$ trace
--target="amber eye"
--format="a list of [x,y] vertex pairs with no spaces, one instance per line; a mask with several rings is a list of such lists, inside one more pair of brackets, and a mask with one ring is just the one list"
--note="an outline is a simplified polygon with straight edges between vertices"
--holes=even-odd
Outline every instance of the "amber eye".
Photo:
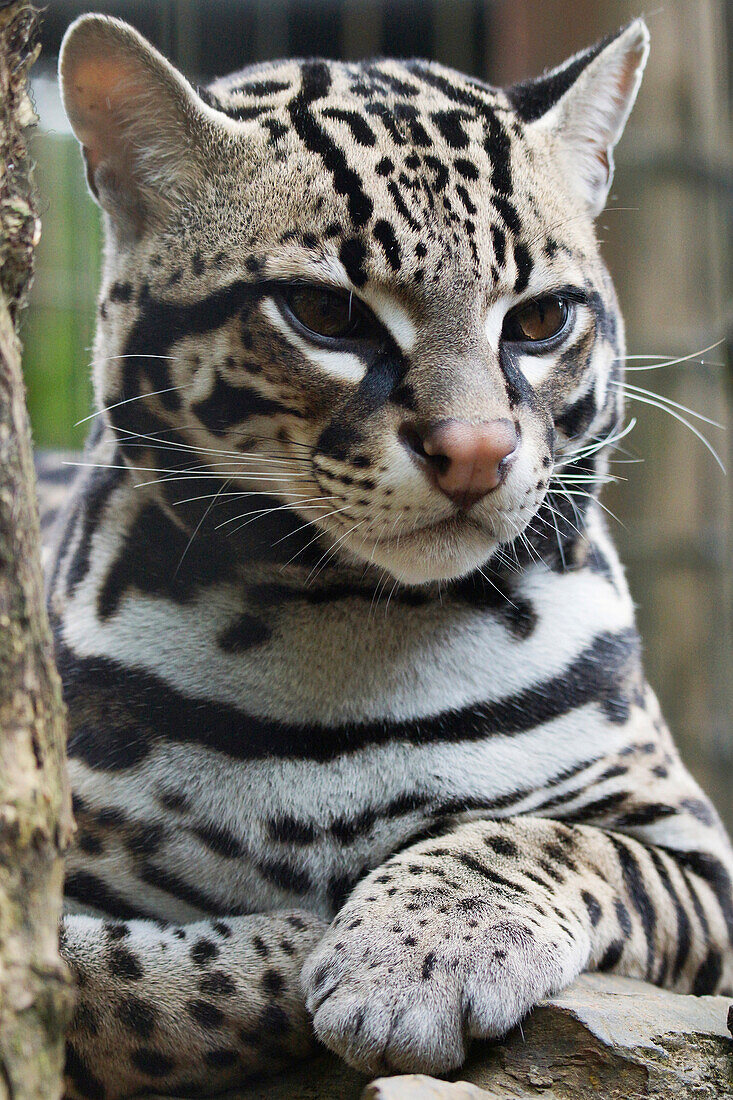
[[287,289],[282,296],[287,308],[297,321],[311,333],[323,339],[332,340],[354,339],[369,333],[369,319],[364,309],[352,295],[314,286],[295,286]]
[[509,312],[505,319],[502,334],[504,341],[532,343],[546,342],[559,335],[565,327],[569,316],[569,307],[567,302],[556,295],[546,295],[522,304]]

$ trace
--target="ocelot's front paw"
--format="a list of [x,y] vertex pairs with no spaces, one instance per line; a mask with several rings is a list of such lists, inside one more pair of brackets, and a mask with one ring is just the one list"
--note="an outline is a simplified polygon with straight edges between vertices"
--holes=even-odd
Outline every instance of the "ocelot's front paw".
[[353,1066],[371,1074],[388,1071],[443,1073],[462,1064],[470,1037],[500,1036],[517,1023],[535,1003],[571,982],[586,965],[590,943],[580,929],[569,933],[522,901],[475,890],[475,882],[459,873],[433,881],[429,869],[412,874],[409,865],[400,867],[384,882],[385,873],[374,872],[357,890],[305,965],[302,981],[318,1038]]

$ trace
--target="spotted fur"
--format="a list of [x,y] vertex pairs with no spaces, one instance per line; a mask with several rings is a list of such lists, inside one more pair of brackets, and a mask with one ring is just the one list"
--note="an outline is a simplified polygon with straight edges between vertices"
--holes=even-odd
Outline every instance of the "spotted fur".
[[[637,90],[648,39],[641,21],[536,81],[501,91],[430,62],[285,61],[251,68],[198,93],[128,26],[104,17],[85,17],[70,29],[61,58],[62,90],[106,224],[107,246],[93,362],[98,416],[79,478],[55,527],[48,600],[70,720],[69,757],[79,835],[68,861],[62,947],[80,986],[67,1063],[70,1097],[114,1098],[149,1090],[213,1092],[309,1052],[314,1034],[359,1069],[444,1072],[462,1063],[470,1037],[502,1035],[540,999],[587,969],[609,970],[700,994],[732,986],[731,848],[714,810],[681,763],[642,670],[631,600],[597,500],[622,419],[623,324],[592,228],[612,181],[612,153]],[[445,499],[405,442],[407,428],[451,419],[510,422],[521,444],[504,482],[467,510]],[[282,306],[283,289],[296,281],[341,288],[374,317],[374,336],[338,349],[307,336]],[[502,339],[507,311],[548,292],[564,295],[572,320],[562,339],[533,354]]]

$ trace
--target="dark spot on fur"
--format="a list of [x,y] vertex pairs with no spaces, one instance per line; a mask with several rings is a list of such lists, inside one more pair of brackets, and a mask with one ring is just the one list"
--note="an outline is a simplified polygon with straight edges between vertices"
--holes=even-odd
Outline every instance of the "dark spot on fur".
[[132,285],[128,282],[123,283],[115,282],[111,288],[109,296],[110,301],[116,303],[126,303],[131,300],[133,290]]
[[268,958],[270,953],[269,948],[260,936],[254,936],[252,942],[255,952],[263,959]]
[[211,1030],[219,1028],[224,1021],[224,1014],[214,1005],[207,1001],[201,1000],[188,1001],[187,1007],[189,1012],[196,1022],[206,1029]]
[[226,1068],[235,1064],[238,1059],[238,1054],[236,1050],[225,1048],[218,1048],[205,1052],[204,1059],[206,1064],[214,1068]]
[[343,240],[339,252],[339,257],[345,268],[348,276],[355,286],[362,287],[366,282],[367,278],[363,266],[366,259],[366,250],[361,241],[354,237]]
[[201,937],[191,948],[191,957],[195,964],[199,966],[207,964],[218,957],[220,949],[213,941]]
[[110,949],[108,957],[108,968],[114,976],[131,980],[138,980],[142,978],[144,973],[143,967],[137,957],[125,947],[118,945]]
[[717,950],[710,948],[705,959],[695,975],[692,993],[697,996],[710,995],[715,993],[722,974],[722,957]]
[[80,1056],[71,1043],[67,1043],[66,1049],[65,1074],[73,1083],[80,1095],[90,1100],[105,1100],[106,1090],[101,1080],[95,1076],[90,1067]]
[[175,812],[181,812],[187,809],[188,803],[185,794],[179,791],[174,791],[162,790],[158,796],[160,802],[165,808]]
[[498,855],[510,858],[517,857],[519,853],[516,844],[512,841],[505,837],[499,836],[491,836],[485,838],[485,844],[489,847]]
[[584,890],[581,895],[588,912],[591,924],[594,928],[598,924],[602,916],[602,909],[600,904],[596,898],[588,891]]
[[379,219],[375,224],[372,232],[375,238],[382,247],[386,258],[390,267],[393,271],[398,271],[401,267],[401,250],[396,236],[390,223],[383,219]]
[[127,924],[119,922],[105,922],[103,926],[105,933],[110,939],[116,941],[129,936],[130,930]]
[[149,1039],[155,1027],[157,1014],[153,1006],[137,997],[131,996],[122,1000],[119,1005],[119,1017],[124,1026],[143,1039]]
[[623,940],[614,940],[606,949],[597,966],[598,970],[603,972],[613,969],[619,961],[623,952],[624,944]]
[[175,1066],[174,1060],[159,1052],[149,1047],[140,1047],[131,1054],[131,1060],[134,1066],[149,1076],[157,1078],[165,1076],[171,1073]]
[[198,983],[198,988],[201,993],[207,996],[233,996],[237,990],[236,985],[232,978],[225,972],[220,970],[216,972],[212,970],[202,976]]
[[260,619],[243,612],[218,638],[218,646],[226,652],[239,653],[263,644],[268,641],[271,636],[270,628]]
[[273,1035],[279,1038],[285,1037],[291,1029],[291,1025],[285,1010],[280,1006],[276,1004],[268,1004],[262,1013],[259,1022],[264,1033]]
[[285,986],[285,982],[281,974],[273,969],[266,971],[262,978],[262,985],[264,990],[272,996],[278,996],[283,990]]

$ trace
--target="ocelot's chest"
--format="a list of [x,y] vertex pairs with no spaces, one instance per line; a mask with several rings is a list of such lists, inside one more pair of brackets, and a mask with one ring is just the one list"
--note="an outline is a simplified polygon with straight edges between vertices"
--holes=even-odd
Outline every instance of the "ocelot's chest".
[[59,665],[70,716],[69,752],[81,837],[69,867],[69,894],[104,909],[185,921],[208,912],[253,911],[297,903],[328,913],[363,872],[446,817],[465,812],[500,813],[536,808],[542,792],[578,767],[580,734],[592,762],[627,735],[621,724],[608,728],[608,702],[621,696],[631,607],[613,574],[583,569],[559,576],[540,566],[501,590],[490,583],[454,585],[451,590],[401,589],[388,599],[344,570],[310,581],[304,570],[257,563],[235,575],[192,576],[193,555],[185,559],[188,573],[169,558],[129,542],[122,505],[105,513],[93,529],[80,520],[60,561],[51,598]]

